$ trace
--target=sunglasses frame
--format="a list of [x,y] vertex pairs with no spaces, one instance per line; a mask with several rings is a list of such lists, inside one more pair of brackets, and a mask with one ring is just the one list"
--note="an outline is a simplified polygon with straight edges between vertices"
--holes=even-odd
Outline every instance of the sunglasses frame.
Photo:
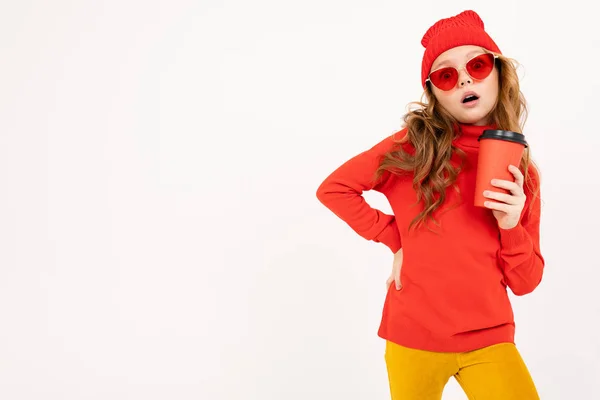
[[[496,60],[500,57],[494,53],[488,52],[483,52],[483,53],[476,55],[468,60],[466,63],[458,68],[456,67],[450,67],[444,66],[430,72],[425,82],[428,82],[440,90],[445,91],[449,91],[453,89],[457,84],[453,85],[453,88],[445,90],[438,87],[433,83],[430,79],[431,74],[437,71],[441,70],[445,68],[454,68],[458,73],[464,69],[468,76],[472,79],[476,81],[481,81],[471,76],[465,66],[474,59],[481,56],[485,54],[489,54],[493,56],[493,64],[492,69],[486,78],[480,79],[482,80],[486,79],[491,74],[493,70],[496,66]],[[458,83],[458,78],[457,81]]]

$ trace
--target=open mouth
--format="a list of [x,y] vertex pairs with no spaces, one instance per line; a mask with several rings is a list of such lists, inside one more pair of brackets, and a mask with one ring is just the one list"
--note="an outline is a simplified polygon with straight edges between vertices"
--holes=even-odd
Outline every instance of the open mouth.
[[468,103],[479,99],[479,97],[473,94],[470,94],[463,98],[462,103]]

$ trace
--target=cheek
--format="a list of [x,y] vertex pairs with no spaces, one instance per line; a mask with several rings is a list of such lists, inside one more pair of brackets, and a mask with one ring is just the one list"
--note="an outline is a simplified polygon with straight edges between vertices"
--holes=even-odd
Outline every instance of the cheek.
[[496,69],[495,68],[488,80],[486,80],[486,91],[487,89],[489,95],[495,99],[498,95],[499,89],[499,81],[498,74]]
[[497,85],[492,85],[489,91],[489,98],[490,102],[492,105],[495,104],[498,98],[499,91]]
[[490,104],[494,104],[495,103],[498,96],[499,90],[497,80],[490,79],[492,80],[488,81],[485,81],[484,85],[482,87],[482,96],[484,96],[486,100],[486,103]]
[[452,109],[453,105],[458,101],[454,99],[456,90],[454,90],[446,92],[438,90],[437,89],[434,93],[439,104],[446,109]]

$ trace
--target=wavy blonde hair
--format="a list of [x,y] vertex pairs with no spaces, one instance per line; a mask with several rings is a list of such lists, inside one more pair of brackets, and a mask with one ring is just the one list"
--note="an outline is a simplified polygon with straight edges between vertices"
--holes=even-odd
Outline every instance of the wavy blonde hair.
[[[440,226],[433,216],[434,211],[442,205],[446,198],[446,188],[453,187],[458,190],[455,183],[462,166],[455,167],[449,162],[455,152],[463,161],[466,154],[452,143],[456,136],[454,128],[459,122],[441,106],[433,94],[428,82],[421,100],[409,103],[418,107],[404,115],[403,119],[407,129],[407,135],[398,141],[394,149],[383,157],[374,179],[379,179],[387,171],[397,174],[402,174],[407,171],[413,172],[413,186],[417,195],[417,202],[422,202],[424,208],[411,222],[409,228],[422,225],[429,220]],[[520,88],[517,72],[518,62],[496,53],[499,81],[499,92],[497,101],[490,115],[490,123],[495,125],[497,129],[508,130],[521,133],[527,118],[527,105]],[[538,179],[531,175],[537,175],[539,170],[531,158],[529,147],[526,147],[519,167],[524,173],[526,187],[533,196],[538,195],[539,185]],[[405,143],[410,143],[414,149],[414,154],[407,153],[401,145]],[[529,167],[533,167],[534,173],[530,173]],[[423,103],[423,96],[427,101]]]

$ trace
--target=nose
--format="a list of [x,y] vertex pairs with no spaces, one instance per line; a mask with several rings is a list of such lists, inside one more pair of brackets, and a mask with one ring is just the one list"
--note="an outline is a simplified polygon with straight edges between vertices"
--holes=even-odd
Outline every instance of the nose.
[[459,77],[458,82],[460,87],[462,87],[466,85],[467,84],[471,84],[472,82],[471,78],[466,72],[463,68],[459,72]]

